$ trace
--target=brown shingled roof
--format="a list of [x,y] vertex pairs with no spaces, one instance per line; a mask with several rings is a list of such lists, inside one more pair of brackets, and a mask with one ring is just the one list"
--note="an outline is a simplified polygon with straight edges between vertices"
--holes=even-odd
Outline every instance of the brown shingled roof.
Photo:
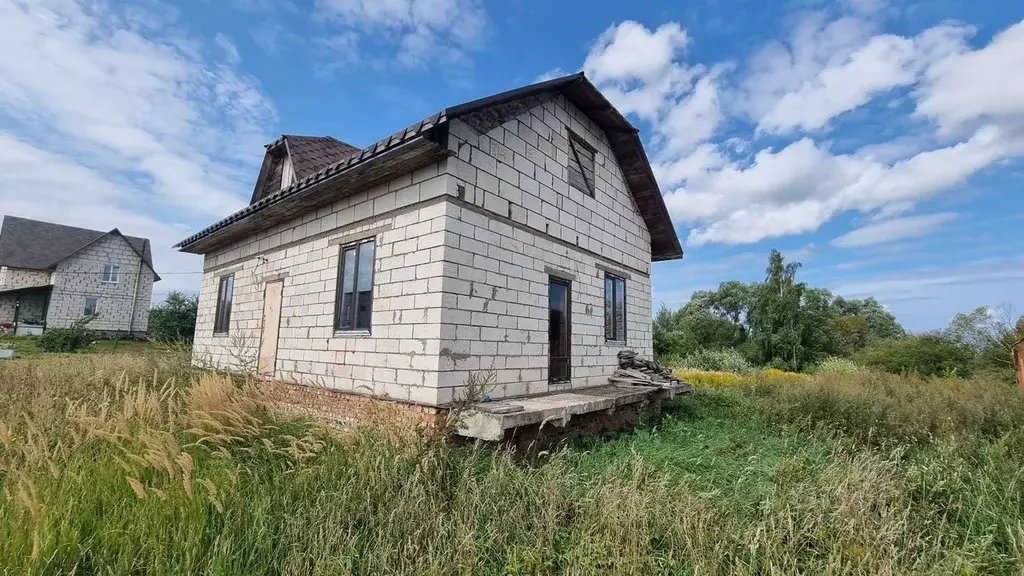
[[[272,160],[271,151],[282,143],[292,144],[288,139],[301,137],[285,136],[268,147],[268,153],[249,206],[181,241],[175,246],[185,252],[202,253],[242,235],[251,234],[254,227],[265,226],[276,219],[292,216],[295,210],[282,208],[282,204],[304,196],[308,197],[337,180],[355,176],[355,170],[364,170],[366,164],[380,161],[396,149],[429,140],[440,151],[444,151],[447,126],[449,120],[476,114],[493,107],[523,101],[542,93],[560,93],[594,121],[607,135],[613,152],[651,236],[651,256],[653,261],[677,259],[683,256],[682,248],[637,130],[581,72],[571,75],[526,86],[447,108],[353,154],[335,160],[310,175],[300,175],[296,166],[296,181],[284,189],[279,189],[281,175],[277,174],[278,189],[269,184],[274,176],[267,176],[277,166]],[[334,192],[317,201],[337,200],[339,192]],[[354,193],[356,186],[349,182],[344,193]],[[237,225],[245,220],[251,225]]]
[[286,146],[291,158],[296,180],[300,180],[352,154],[361,151],[357,147],[328,136],[314,136],[286,135],[281,138]]

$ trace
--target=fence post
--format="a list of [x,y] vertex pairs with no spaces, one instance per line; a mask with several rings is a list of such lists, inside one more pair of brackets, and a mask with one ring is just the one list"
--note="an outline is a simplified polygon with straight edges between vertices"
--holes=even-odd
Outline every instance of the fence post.
[[1013,346],[1013,362],[1016,375],[1017,384],[1020,389],[1024,391],[1024,339],[1022,339]]

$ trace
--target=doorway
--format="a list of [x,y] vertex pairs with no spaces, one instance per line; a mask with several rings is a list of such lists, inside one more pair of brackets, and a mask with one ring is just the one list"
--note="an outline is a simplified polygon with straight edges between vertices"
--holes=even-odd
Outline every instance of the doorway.
[[551,276],[549,286],[549,381],[553,383],[563,383],[570,381],[571,300],[571,285],[569,281],[557,278]]
[[266,377],[273,378],[275,374],[278,345],[283,289],[283,280],[267,282],[265,288],[262,323],[262,327],[258,367],[259,374]]

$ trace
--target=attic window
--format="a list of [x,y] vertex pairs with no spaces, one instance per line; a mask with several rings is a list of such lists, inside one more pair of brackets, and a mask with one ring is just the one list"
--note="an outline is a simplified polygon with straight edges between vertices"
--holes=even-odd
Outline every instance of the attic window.
[[594,180],[595,150],[582,137],[569,130],[569,143],[570,151],[568,163],[568,179],[571,186],[593,197],[595,195]]
[[117,283],[119,280],[119,266],[110,264],[104,267],[102,278],[102,283]]

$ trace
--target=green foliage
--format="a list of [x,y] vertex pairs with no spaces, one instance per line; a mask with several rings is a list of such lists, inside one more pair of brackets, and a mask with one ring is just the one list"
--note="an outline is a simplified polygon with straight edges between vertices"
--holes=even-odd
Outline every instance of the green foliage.
[[1008,371],[1012,369],[1012,348],[1024,335],[1024,316],[1014,322],[1009,306],[1004,305],[996,308],[985,306],[976,309],[969,313],[960,313],[953,318],[948,328],[943,332],[943,336],[964,348],[971,350],[975,355],[975,363],[978,369],[987,370],[1003,370]]
[[711,350],[707,349],[702,349],[688,354],[672,366],[685,369],[721,372],[744,373],[751,372],[754,368],[739,351],[732,349]]
[[191,342],[194,336],[198,306],[198,295],[189,295],[173,290],[167,297],[165,301],[151,309],[148,324],[151,337],[160,341],[182,341]]
[[867,369],[848,358],[834,356],[830,356],[810,367],[808,371],[814,374],[854,374],[863,372]]
[[861,348],[875,341],[883,339],[897,339],[906,336],[906,332],[893,315],[886,310],[875,298],[871,297],[861,300],[836,297],[832,304],[838,317],[851,317],[863,319],[865,324],[863,342]]
[[85,327],[95,316],[90,316],[77,321],[67,328],[48,328],[39,339],[39,347],[46,352],[76,352],[86,347],[95,339],[95,335]]
[[967,377],[973,372],[975,358],[971,350],[939,334],[911,335],[897,340],[882,340],[873,344],[860,353],[857,357],[860,363],[866,366],[894,374],[915,373],[923,377],[940,376],[950,376]]
[[777,384],[759,374],[743,375],[731,389],[703,390],[678,402],[656,426],[588,439],[529,462],[502,449],[464,445],[393,423],[338,429],[276,412],[256,387],[192,369],[185,357],[169,357],[150,348],[143,354],[93,354],[0,364],[0,572],[14,574],[782,574],[1020,574],[1024,536],[1024,394],[988,379],[931,380],[876,373],[816,377]]
[[831,356],[852,356],[877,340],[902,338],[906,333],[893,316],[874,297],[861,300],[836,297],[826,289],[812,287],[796,280],[801,263],[787,262],[779,251],[773,250],[770,255],[764,282],[748,284],[736,281],[722,282],[716,290],[696,291],[685,306],[674,312],[662,307],[654,325],[655,354],[661,358],[679,358],[702,349],[732,348],[740,351],[750,363],[786,370],[802,370]]

